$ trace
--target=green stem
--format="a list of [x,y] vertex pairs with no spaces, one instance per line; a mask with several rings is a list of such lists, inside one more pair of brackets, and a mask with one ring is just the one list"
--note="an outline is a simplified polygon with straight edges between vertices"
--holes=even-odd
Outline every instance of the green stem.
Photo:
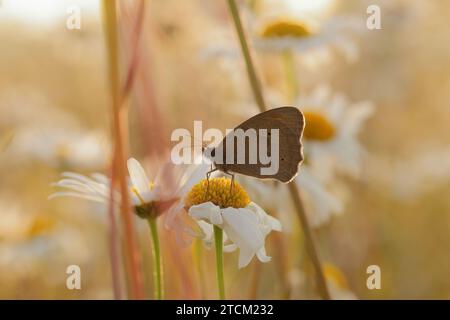
[[246,38],[241,21],[236,3],[234,0],[228,0],[229,7],[235,26],[239,39],[247,70],[247,71],[254,96],[257,104],[261,112],[265,111],[266,107],[260,84],[252,60]]
[[200,282],[201,298],[203,299],[205,296],[206,291],[205,286],[205,281],[202,254],[202,246],[203,240],[199,239],[196,239],[194,245],[194,258],[199,281]]
[[288,98],[289,103],[294,103],[296,98],[298,94],[298,88],[299,86],[298,81],[295,70],[295,58],[291,50],[288,49],[283,52],[283,60],[286,77],[287,86]]
[[148,221],[150,227],[153,246],[152,245],[152,249],[154,268],[154,275],[155,297],[158,301],[163,299],[163,286],[162,267],[160,250],[160,246],[158,233],[157,222],[156,218],[150,217]]
[[216,259],[217,277],[218,287],[219,299],[224,301],[225,297],[224,277],[223,256],[223,233],[222,229],[214,225],[214,233],[215,243]]
[[306,250],[310,258],[314,268],[316,277],[316,283],[317,289],[322,299],[327,300],[331,299],[324,274],[321,261],[318,252],[313,234],[306,213],[299,191],[300,191],[295,182],[288,184],[288,188],[291,194],[292,199],[296,208],[299,219],[301,223],[305,239]]
[[[295,182],[288,184],[289,190],[305,235],[306,249],[314,266],[316,274],[316,283],[320,296],[324,299],[329,300],[330,296],[323,271],[320,258],[315,244],[315,240],[312,233],[298,188]],[[245,61],[250,82],[256,101],[261,112],[266,111],[263,94],[256,73],[250,53],[235,0],[228,0],[229,9],[233,19],[234,23],[240,42],[241,48]]]

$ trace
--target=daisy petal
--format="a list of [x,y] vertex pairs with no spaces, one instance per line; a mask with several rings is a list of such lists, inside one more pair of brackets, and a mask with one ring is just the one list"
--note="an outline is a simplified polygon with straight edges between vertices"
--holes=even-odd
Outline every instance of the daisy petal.
[[197,221],[197,222],[203,233],[203,239],[204,243],[207,248],[211,248],[213,243],[213,240],[214,230],[212,225],[204,221],[200,220],[201,221]]
[[256,254],[258,258],[261,262],[266,263],[271,261],[271,257],[267,255],[264,247],[262,247]]
[[207,202],[201,204],[192,206],[189,210],[189,215],[194,218],[199,220],[203,220],[212,224],[216,225],[220,225],[224,222],[220,213],[220,207],[219,207],[215,205],[211,202]]
[[150,184],[149,180],[143,168],[137,160],[133,158],[129,158],[127,162],[128,169],[131,181],[133,185],[141,195],[144,194],[148,193]]
[[226,208],[222,210],[223,220],[224,218],[223,228],[231,241],[238,246],[240,251],[239,266],[241,268],[245,266],[250,262],[252,258],[264,244],[264,237],[259,228],[257,218],[251,210],[245,209]]
[[255,253],[254,251],[246,247],[239,247],[239,255],[238,268],[240,269],[247,266],[251,261]]

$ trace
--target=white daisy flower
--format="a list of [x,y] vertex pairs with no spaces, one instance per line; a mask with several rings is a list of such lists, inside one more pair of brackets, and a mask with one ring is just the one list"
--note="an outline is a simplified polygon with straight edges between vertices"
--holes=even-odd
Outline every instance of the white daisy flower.
[[[105,175],[98,173],[94,173],[89,177],[78,173],[70,172],[65,172],[60,175],[64,178],[51,185],[66,189],[66,191],[58,191],[49,196],[49,199],[53,199],[59,197],[75,197],[101,203],[107,203],[110,193],[110,180]],[[116,201],[120,201],[120,194],[117,192],[115,196]]]
[[[299,53],[294,57],[305,66],[314,68],[331,61],[336,54],[340,54],[347,62],[354,63],[359,59],[359,53],[358,39],[363,32],[367,30],[365,20],[352,16],[333,16],[326,19],[315,19],[304,14],[299,14],[290,9],[278,10],[266,10],[271,13],[258,16],[244,6],[241,11],[243,17],[244,29],[248,30],[253,47],[258,51],[262,52]],[[202,47],[199,51],[199,56],[201,60],[216,59],[227,71],[235,70],[238,65],[241,54],[236,42],[236,36],[234,30],[214,27],[209,29],[204,36],[210,39],[206,47]],[[235,73],[231,71],[230,76],[235,77]]]
[[229,252],[239,249],[239,269],[247,266],[255,255],[262,262],[268,262],[271,258],[266,254],[265,247],[265,240],[267,236],[272,230],[281,231],[281,225],[279,221],[269,215],[255,203],[251,202],[246,191],[236,182],[232,185],[230,179],[222,177],[220,178],[211,178],[208,180],[203,180],[194,186],[187,195],[185,201],[185,205],[190,216],[199,221],[200,226],[204,232],[203,238],[207,246],[212,244],[212,231],[213,225],[220,227],[224,232],[224,251]]
[[365,27],[364,21],[351,17],[341,17],[335,16],[322,23],[305,17],[292,15],[272,15],[261,19],[256,28],[254,43],[256,49],[271,51],[279,51],[283,52],[289,50],[301,53],[312,53],[318,56],[329,56],[332,50],[342,53],[349,62],[353,62],[357,61],[359,54],[359,49],[357,45],[357,37]]
[[[151,182],[141,164],[135,158],[130,158],[127,163],[130,179],[129,183],[130,197],[138,215],[143,218],[153,214],[158,215],[168,210],[179,200],[181,195],[197,181],[207,173],[208,166],[203,164],[186,171],[176,170],[176,168],[181,168],[170,163],[164,164],[155,177],[154,182]],[[89,177],[76,173],[66,172],[62,174],[63,179],[54,184],[54,186],[61,187],[69,190],[53,193],[48,199],[63,196],[72,196],[98,202],[105,203],[109,202],[110,192],[110,180],[105,176],[96,172]],[[118,205],[120,202],[120,193],[116,191],[114,198]]]
[[[359,143],[357,136],[363,124],[373,113],[375,109],[373,104],[369,102],[350,103],[343,94],[333,94],[328,86],[320,86],[308,96],[303,96],[298,99],[296,103],[302,111],[305,117],[305,130],[303,135],[304,149],[306,160],[310,164],[312,169],[316,169],[317,163],[321,163],[321,159],[332,159],[337,169],[354,176],[359,175],[361,164],[361,159],[364,154],[364,150]],[[323,171],[320,167],[318,171]]]

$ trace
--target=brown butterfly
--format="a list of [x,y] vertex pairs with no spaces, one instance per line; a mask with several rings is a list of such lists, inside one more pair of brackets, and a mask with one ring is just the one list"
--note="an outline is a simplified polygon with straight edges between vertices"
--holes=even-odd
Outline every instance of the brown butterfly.
[[[291,182],[297,174],[299,165],[303,159],[301,139],[305,123],[303,114],[296,107],[280,107],[263,112],[252,117],[235,128],[223,139],[219,145],[214,148],[206,148],[204,151],[205,156],[213,161],[214,167],[207,174],[208,179],[212,172],[221,171],[232,176],[232,180],[234,180],[234,173],[237,173],[262,179],[275,179],[285,183]],[[247,133],[251,131],[256,131],[256,139],[250,140],[251,133],[241,140],[241,144],[236,143],[238,139],[236,135],[243,132]],[[267,158],[278,162],[274,172],[269,171],[271,164],[267,163]],[[261,158],[261,151],[265,151],[267,157],[264,159]],[[227,139],[234,141],[234,145],[228,145]],[[238,154],[240,146],[242,153]],[[255,151],[256,149],[257,155],[255,160]],[[227,150],[227,145],[230,150]]]

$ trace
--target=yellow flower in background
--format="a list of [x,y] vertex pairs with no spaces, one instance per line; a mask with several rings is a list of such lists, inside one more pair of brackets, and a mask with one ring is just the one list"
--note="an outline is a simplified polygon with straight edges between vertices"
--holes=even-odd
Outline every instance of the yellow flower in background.
[[197,221],[203,232],[202,238],[207,246],[211,246],[213,234],[213,225],[217,226],[224,231],[224,251],[229,252],[239,249],[239,260],[238,265],[240,269],[247,266],[255,254],[261,262],[268,262],[272,259],[266,255],[265,246],[265,239],[272,230],[281,231],[281,225],[279,221],[269,215],[261,208],[251,201],[246,191],[235,181],[232,187],[230,179],[222,178],[210,178],[209,181],[203,180],[193,187],[186,197],[185,202],[189,215]]
[[[325,141],[330,140],[334,137],[336,129],[333,124],[329,121],[326,116],[318,112],[310,111],[303,112],[305,119],[305,126],[303,136],[305,139],[314,140]],[[308,109],[306,106],[305,108],[307,111]]]
[[55,230],[57,223],[57,219],[55,216],[46,214],[38,213],[29,214],[25,213],[25,209],[19,206],[11,205],[8,200],[0,199],[0,242],[25,242],[39,236],[49,235],[51,233]]
[[56,220],[54,216],[44,215],[36,215],[32,220],[28,227],[27,234],[30,238],[31,237],[47,234],[53,230],[56,224]]

